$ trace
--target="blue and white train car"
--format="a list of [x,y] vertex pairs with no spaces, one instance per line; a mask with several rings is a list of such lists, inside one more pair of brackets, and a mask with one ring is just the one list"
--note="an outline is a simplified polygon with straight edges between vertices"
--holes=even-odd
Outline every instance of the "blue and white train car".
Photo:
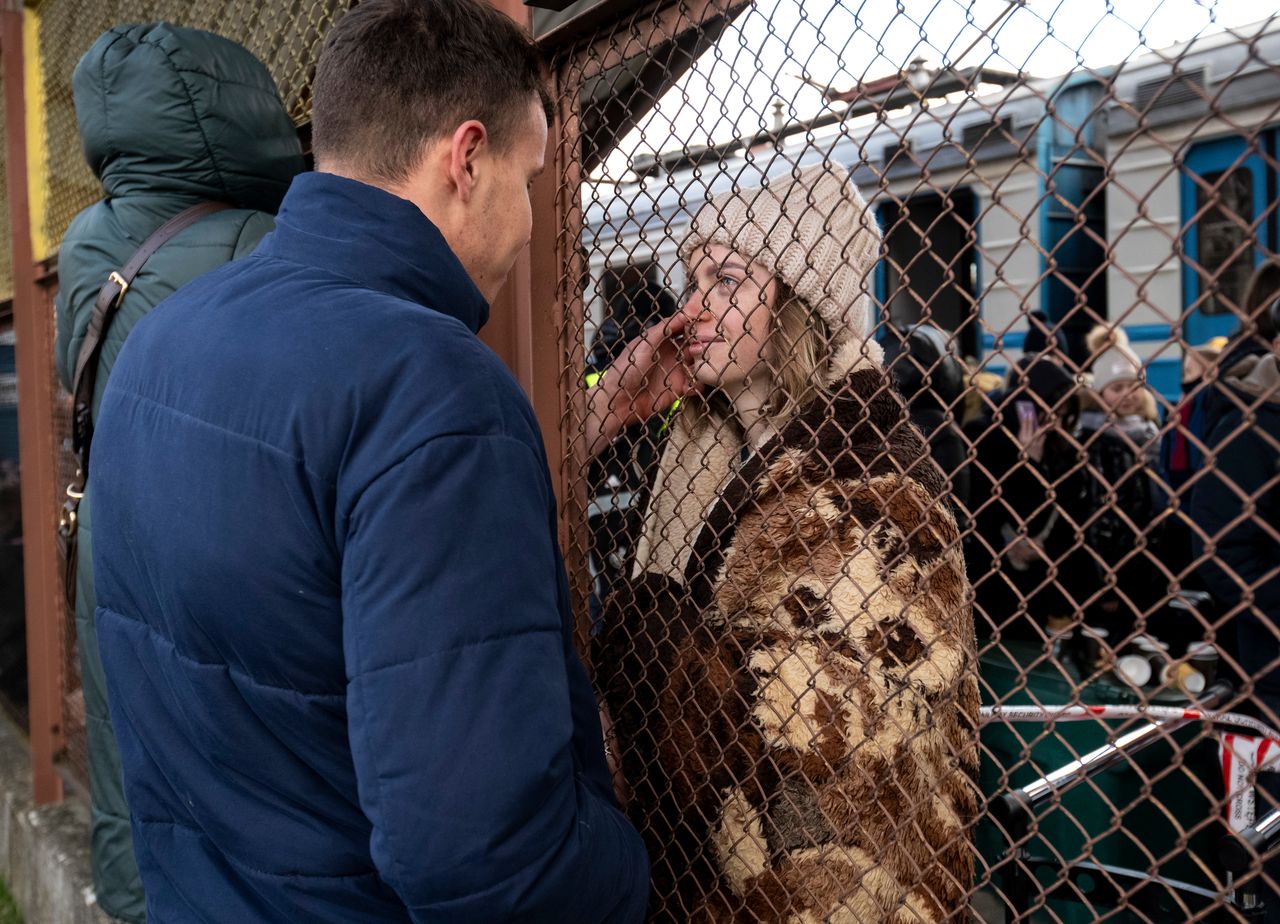
[[1177,394],[1179,352],[1170,344],[1177,338],[1196,346],[1215,336],[1231,334],[1238,326],[1245,287],[1255,265],[1280,249],[1277,214],[1277,144],[1280,139],[1280,24],[1278,19],[1265,28],[1256,26],[1220,34],[1134,60],[1114,76],[1107,116],[1107,151],[1113,181],[1106,188],[1107,237],[1112,256],[1107,275],[1108,303],[1149,365],[1149,379],[1166,395]]

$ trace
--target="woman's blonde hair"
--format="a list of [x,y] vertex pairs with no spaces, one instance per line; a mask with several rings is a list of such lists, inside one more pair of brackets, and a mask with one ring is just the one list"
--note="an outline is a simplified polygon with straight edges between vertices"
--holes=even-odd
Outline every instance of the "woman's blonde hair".
[[[832,339],[826,323],[789,285],[775,277],[776,293],[769,311],[771,356],[768,364],[771,386],[767,407],[767,419],[775,429],[779,429],[827,388],[827,377],[833,352]],[[682,401],[679,418],[683,425],[692,428],[713,412],[722,416],[731,415],[731,409],[723,396],[714,393],[708,396],[693,394]]]

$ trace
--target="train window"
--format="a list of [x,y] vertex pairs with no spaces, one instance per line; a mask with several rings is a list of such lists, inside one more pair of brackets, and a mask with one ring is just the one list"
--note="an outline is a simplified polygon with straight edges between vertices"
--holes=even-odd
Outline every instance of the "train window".
[[671,315],[676,307],[676,295],[672,287],[672,280],[657,261],[634,261],[623,265],[609,266],[602,277],[601,293],[604,299],[604,313],[601,323],[611,319],[619,330],[625,332],[628,338],[662,317]]
[[881,205],[878,214],[885,236],[886,253],[882,271],[877,278],[878,298],[885,307],[886,321],[895,325],[910,325],[924,320],[955,335],[955,348],[963,355],[977,355],[976,290],[976,196],[968,189],[957,189],[945,196],[927,195]]
[[1232,313],[1233,307],[1241,305],[1245,289],[1254,264],[1252,244],[1254,235],[1253,174],[1246,169],[1204,174],[1205,185],[1196,186],[1196,210],[1200,215],[1196,252],[1194,258],[1207,278],[1213,280],[1213,285],[1206,285],[1206,295],[1199,308],[1204,314],[1217,315]]
[[1238,325],[1246,286],[1253,269],[1271,245],[1266,217],[1273,209],[1273,195],[1268,192],[1271,170],[1264,155],[1265,144],[1238,136],[1227,136],[1196,143],[1188,151],[1182,166],[1180,212],[1184,230],[1185,258],[1182,263],[1183,331],[1189,343],[1202,343],[1215,336],[1230,336]]

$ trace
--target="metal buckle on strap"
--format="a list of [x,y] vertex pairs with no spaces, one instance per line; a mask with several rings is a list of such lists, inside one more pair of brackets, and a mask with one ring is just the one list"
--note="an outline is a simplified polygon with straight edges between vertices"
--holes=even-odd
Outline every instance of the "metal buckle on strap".
[[66,489],[66,497],[76,500],[80,500],[83,499],[84,495],[83,489],[77,491],[75,488],[75,483],[68,485]]
[[118,303],[130,286],[129,282],[124,279],[118,271],[113,271],[109,274],[108,281],[113,282],[119,286],[120,290],[113,301]]

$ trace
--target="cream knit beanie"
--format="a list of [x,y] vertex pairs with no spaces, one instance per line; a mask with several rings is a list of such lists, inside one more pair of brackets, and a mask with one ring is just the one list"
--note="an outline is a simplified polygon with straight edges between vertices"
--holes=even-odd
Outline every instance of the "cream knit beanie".
[[856,345],[878,362],[883,354],[869,336],[867,291],[872,284],[872,270],[878,260],[881,235],[878,226],[844,167],[824,163],[770,180],[757,188],[729,191],[708,201],[698,212],[680,252],[686,263],[706,244],[720,243],[772,271],[824,319],[831,333],[835,350]]

